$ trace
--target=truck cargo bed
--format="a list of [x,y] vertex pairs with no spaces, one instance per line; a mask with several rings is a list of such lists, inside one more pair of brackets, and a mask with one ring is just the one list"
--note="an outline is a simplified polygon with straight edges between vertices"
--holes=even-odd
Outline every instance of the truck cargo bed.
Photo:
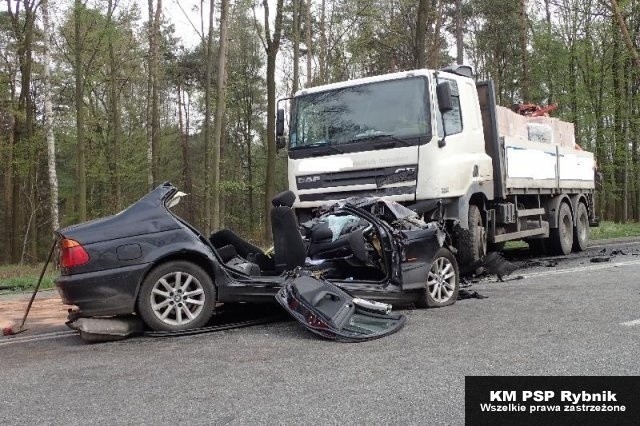
[[567,193],[594,190],[594,158],[592,153],[541,142],[535,142],[512,137],[502,136],[500,142],[504,155],[505,185],[506,193],[520,193],[524,190],[531,192],[542,190],[561,191]]

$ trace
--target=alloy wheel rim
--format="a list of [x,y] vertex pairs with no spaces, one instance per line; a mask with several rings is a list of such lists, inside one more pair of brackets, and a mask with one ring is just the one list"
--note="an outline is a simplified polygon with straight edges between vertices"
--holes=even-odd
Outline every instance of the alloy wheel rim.
[[433,263],[429,271],[427,281],[428,291],[434,301],[441,303],[446,302],[452,298],[455,290],[455,270],[450,260],[445,257],[440,257]]
[[152,288],[150,296],[150,304],[153,312],[157,318],[165,324],[174,325],[182,325],[190,323],[198,317],[203,309],[205,301],[205,295],[203,285],[192,275],[185,272],[176,271],[169,273],[158,279]]

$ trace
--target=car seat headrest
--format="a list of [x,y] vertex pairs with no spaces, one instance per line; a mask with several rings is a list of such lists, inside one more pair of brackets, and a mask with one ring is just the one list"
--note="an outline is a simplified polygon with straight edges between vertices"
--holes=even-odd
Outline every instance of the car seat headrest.
[[296,198],[295,194],[292,191],[288,190],[280,193],[274,196],[272,200],[272,205],[275,207],[279,207],[283,206],[292,208]]

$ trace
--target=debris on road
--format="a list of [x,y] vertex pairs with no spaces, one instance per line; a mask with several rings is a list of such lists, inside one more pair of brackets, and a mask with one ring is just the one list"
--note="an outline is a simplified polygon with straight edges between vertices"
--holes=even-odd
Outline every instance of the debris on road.
[[627,253],[620,249],[613,249],[610,254],[611,256],[622,255],[627,255]]
[[590,259],[590,262],[593,263],[599,263],[608,262],[612,259],[611,258],[610,256],[597,256],[599,257],[594,257]]
[[476,291],[471,291],[464,289],[460,289],[458,295],[458,300],[473,299],[471,298],[480,299],[488,298],[488,296],[485,296],[481,294]]

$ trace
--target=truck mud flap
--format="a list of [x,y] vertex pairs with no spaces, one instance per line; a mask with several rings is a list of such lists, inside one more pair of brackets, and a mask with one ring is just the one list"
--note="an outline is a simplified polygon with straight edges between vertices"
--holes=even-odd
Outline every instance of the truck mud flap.
[[286,311],[307,329],[325,338],[343,342],[360,342],[380,338],[395,333],[403,327],[407,318],[403,315],[390,313],[391,305],[355,298],[328,281],[308,275],[302,275],[288,280],[277,294],[276,298]]

